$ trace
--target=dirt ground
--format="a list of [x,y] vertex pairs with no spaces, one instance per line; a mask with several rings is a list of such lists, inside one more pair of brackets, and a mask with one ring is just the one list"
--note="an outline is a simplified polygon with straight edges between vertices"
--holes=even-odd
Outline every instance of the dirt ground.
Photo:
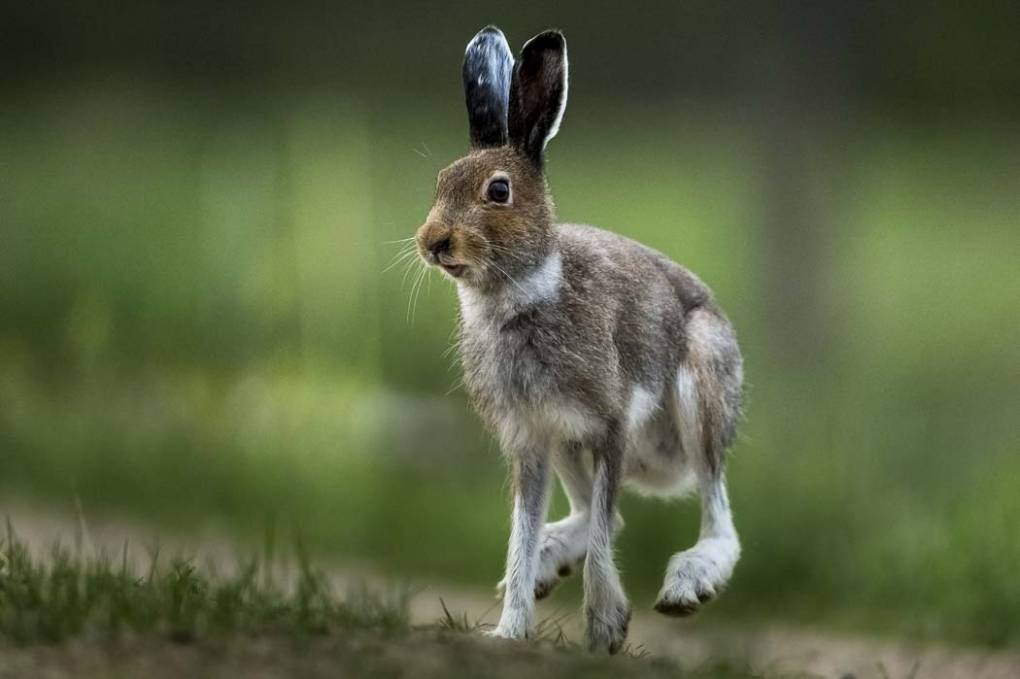
[[[722,662],[742,667],[755,674],[890,679],[1015,679],[1020,676],[1020,651],[991,651],[939,644],[909,644],[887,639],[835,634],[778,625],[741,628],[698,625],[697,619],[676,621],[636,609],[628,641],[645,649],[652,658],[667,658],[685,668],[697,670]],[[110,645],[83,640],[59,647],[19,649],[0,647],[0,677],[31,676],[268,676],[357,676],[358,659],[372,653],[384,658],[390,676],[404,676],[403,659],[417,670],[407,676],[443,676],[441,659],[434,659],[432,672],[422,664],[429,653],[405,654],[405,650],[375,648],[369,639],[362,648],[348,639],[341,643],[319,641],[297,653],[282,653],[286,640],[262,640],[233,644],[177,646],[143,641]],[[232,563],[247,550],[211,530],[184,537],[122,519],[64,512],[18,502],[0,501],[0,513],[9,517],[19,536],[41,554],[55,542],[80,543],[84,550],[104,549],[118,555],[127,540],[132,558],[143,560],[158,534],[161,551],[192,556],[200,563]],[[491,621],[499,614],[491,593],[434,582],[411,583],[417,592],[410,607],[414,624],[433,624],[442,614],[441,598],[451,611],[466,613],[469,619]],[[444,653],[453,653],[459,663],[480,661],[478,653],[510,667],[529,654],[552,652],[489,640],[456,639]],[[366,566],[322,563],[338,586],[355,579],[382,585]],[[426,634],[418,634],[402,643],[435,649],[434,640]],[[563,624],[570,638],[579,638],[575,615]],[[542,659],[541,666],[555,668],[556,654]],[[556,608],[543,602],[540,615],[551,615]]]

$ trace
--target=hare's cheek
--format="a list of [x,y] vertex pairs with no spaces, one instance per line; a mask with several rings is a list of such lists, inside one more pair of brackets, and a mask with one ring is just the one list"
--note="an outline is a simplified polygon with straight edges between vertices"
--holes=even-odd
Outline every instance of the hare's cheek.
[[483,258],[485,250],[482,243],[476,238],[465,237],[461,239],[456,254],[461,258],[465,260],[475,262]]

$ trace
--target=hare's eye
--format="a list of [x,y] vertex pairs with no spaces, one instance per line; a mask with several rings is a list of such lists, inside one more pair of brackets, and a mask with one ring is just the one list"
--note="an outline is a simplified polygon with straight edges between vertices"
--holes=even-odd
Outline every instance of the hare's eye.
[[509,182],[505,179],[495,179],[489,184],[487,193],[490,200],[497,203],[505,203],[509,200],[510,194]]

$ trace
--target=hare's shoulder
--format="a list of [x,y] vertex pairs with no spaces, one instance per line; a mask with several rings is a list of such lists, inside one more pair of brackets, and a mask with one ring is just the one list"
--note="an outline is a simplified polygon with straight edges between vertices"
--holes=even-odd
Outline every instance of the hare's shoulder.
[[694,308],[714,305],[711,290],[697,275],[660,252],[639,242],[616,233],[588,225],[566,223],[557,225],[557,239],[567,261],[577,268],[585,269],[591,276],[604,278],[617,277],[625,281],[640,282],[643,289],[654,290],[659,284],[666,285],[680,302],[685,313]]

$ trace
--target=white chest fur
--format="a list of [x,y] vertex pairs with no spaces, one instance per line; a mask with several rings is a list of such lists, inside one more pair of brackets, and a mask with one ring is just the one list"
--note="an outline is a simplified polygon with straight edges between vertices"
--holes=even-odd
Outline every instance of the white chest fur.
[[461,314],[466,329],[475,334],[488,334],[497,329],[510,318],[533,305],[558,299],[562,282],[562,256],[558,250],[549,254],[539,266],[518,280],[507,276],[507,284],[495,292],[484,292],[460,283],[457,289],[460,302]]
[[554,304],[559,299],[563,282],[562,255],[555,250],[529,274],[509,282],[496,292],[483,292],[465,285],[458,285],[462,323],[461,355],[469,388],[474,395],[490,405],[490,415],[504,437],[513,439],[541,434],[543,438],[559,436],[580,436],[590,428],[590,419],[583,409],[557,388],[556,377],[549,368],[547,357],[539,356],[529,344],[526,332],[514,331],[507,328],[514,318],[539,304]]

